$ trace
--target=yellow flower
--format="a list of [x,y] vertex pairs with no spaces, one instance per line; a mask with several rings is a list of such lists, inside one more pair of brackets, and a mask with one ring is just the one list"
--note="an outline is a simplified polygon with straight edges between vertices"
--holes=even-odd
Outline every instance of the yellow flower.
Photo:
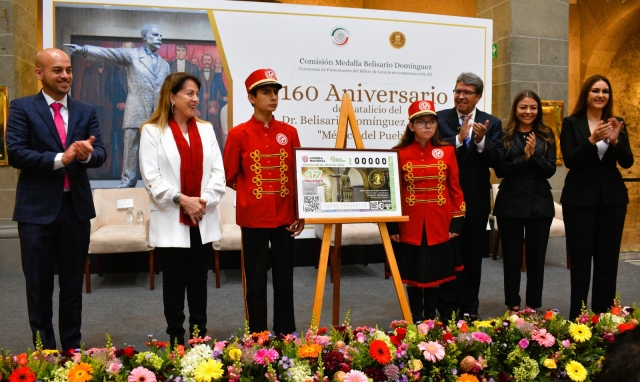
[[210,382],[219,379],[223,374],[222,363],[213,359],[209,359],[198,366],[195,371],[194,375],[197,382]]
[[583,324],[570,324],[569,331],[574,341],[579,342],[584,342],[590,339],[592,335],[591,331],[589,327]]
[[571,380],[578,382],[584,381],[587,377],[587,371],[581,363],[574,361],[570,361],[566,366],[566,370],[567,374]]
[[44,349],[41,351],[45,354],[50,355],[54,355],[58,353],[58,350],[52,349],[54,350],[48,349]]
[[81,362],[81,363],[74,365],[69,371],[67,375],[69,382],[86,382],[91,380],[93,371],[92,367],[88,363]]
[[422,362],[420,360],[416,359],[410,361],[410,367],[412,371],[417,372],[421,370],[423,366]]
[[242,355],[242,351],[239,349],[234,347],[230,349],[228,353],[229,357],[232,361],[234,361],[239,360]]
[[492,327],[491,323],[494,321],[490,320],[486,320],[484,321],[476,321],[475,320],[474,325],[476,328],[487,327],[491,328]]
[[550,358],[548,358],[543,361],[543,366],[544,366],[549,369],[556,369],[557,367],[555,360]]

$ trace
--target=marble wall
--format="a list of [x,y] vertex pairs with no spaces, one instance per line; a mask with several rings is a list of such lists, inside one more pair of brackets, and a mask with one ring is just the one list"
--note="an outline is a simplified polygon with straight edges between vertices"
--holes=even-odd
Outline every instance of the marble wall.
[[[0,86],[7,86],[9,90],[9,100],[35,93],[38,88],[38,83],[34,73],[38,41],[37,36],[37,11],[37,0],[1,0],[0,5]],[[2,166],[0,170],[0,226],[3,220],[11,220],[15,203],[15,192],[19,171],[9,166]]]
[[[615,114],[624,118],[626,123],[633,153],[635,158],[634,166],[627,170],[621,169],[623,177],[640,178],[640,77],[638,74],[640,71],[640,28],[637,28],[635,32],[630,35],[624,43],[624,49],[620,49],[611,63],[607,76],[611,81],[614,94],[614,108]],[[640,186],[628,184],[630,196],[634,199],[640,201]]]

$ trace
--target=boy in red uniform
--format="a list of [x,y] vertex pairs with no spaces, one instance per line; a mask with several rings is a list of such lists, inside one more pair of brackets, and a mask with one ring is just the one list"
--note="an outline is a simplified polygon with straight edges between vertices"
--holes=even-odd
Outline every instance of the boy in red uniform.
[[254,113],[250,120],[233,128],[229,132],[223,155],[227,184],[236,190],[236,220],[242,231],[242,241],[244,254],[243,267],[246,283],[246,304],[248,311],[250,331],[255,332],[267,331],[267,261],[270,242],[272,250],[271,264],[274,293],[274,322],[273,331],[277,334],[287,334],[295,331],[293,292],[294,237],[299,235],[304,227],[304,221],[296,221],[293,148],[300,146],[297,130],[291,125],[276,120],[273,115],[278,105],[278,92],[282,87],[272,69],[258,69],[249,75],[245,82],[249,101],[254,107]]

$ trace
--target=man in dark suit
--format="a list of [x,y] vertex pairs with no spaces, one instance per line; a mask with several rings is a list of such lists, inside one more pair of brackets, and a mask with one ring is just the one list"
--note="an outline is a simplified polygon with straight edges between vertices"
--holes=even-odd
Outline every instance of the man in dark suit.
[[186,44],[176,44],[175,51],[176,59],[169,63],[170,73],[183,72],[192,74],[200,79],[199,71],[199,67],[187,60],[188,50]]
[[459,316],[469,315],[475,319],[478,314],[482,259],[489,254],[489,237],[486,230],[490,208],[490,168],[499,168],[505,157],[505,151],[502,141],[503,137],[501,121],[495,117],[475,108],[482,96],[484,87],[482,79],[473,73],[465,72],[457,78],[454,93],[454,108],[437,111],[439,132],[443,140],[455,145],[459,169],[460,183],[463,191],[466,207],[464,233],[457,239],[463,260],[464,268],[455,283],[446,283],[441,287],[438,307],[441,317],[449,319],[452,313],[459,309]]
[[56,342],[52,321],[53,310],[54,268],[56,264],[59,271],[59,328],[62,348],[66,350],[79,347],[81,343],[81,321],[83,270],[89,246],[90,219],[96,217],[86,168],[96,168],[102,165],[106,158],[95,110],[91,105],[75,100],[68,96],[72,81],[72,68],[68,56],[60,50],[51,48],[37,54],[35,75],[42,82],[43,90],[38,94],[13,100],[10,107],[7,126],[7,144],[9,163],[14,167],[20,169],[13,220],[18,222],[23,271],[25,275],[29,320],[35,346],[37,332],[39,332],[45,349],[56,349]]

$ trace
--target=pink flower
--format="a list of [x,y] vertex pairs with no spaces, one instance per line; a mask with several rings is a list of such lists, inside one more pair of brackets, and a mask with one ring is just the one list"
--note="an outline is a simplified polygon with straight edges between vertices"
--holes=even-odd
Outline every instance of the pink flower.
[[463,325],[466,324],[466,321],[462,320],[458,320],[456,324],[458,328],[458,329],[462,328]]
[[566,339],[561,342],[561,343],[564,348],[568,349],[570,346],[570,340]]
[[271,348],[267,349],[261,349],[256,352],[253,358],[253,361],[258,364],[263,365],[265,365],[268,361],[268,363],[272,363],[278,358],[278,354],[276,350],[275,350]]
[[312,341],[313,342],[321,346],[326,346],[330,344],[330,338],[329,336],[319,335],[315,335],[317,336],[313,336]]
[[366,341],[366,337],[365,336],[362,332],[358,332],[355,337],[356,340],[360,343],[364,343]]
[[156,378],[154,374],[149,370],[141,366],[131,370],[131,371],[128,377],[128,382],[156,382]]
[[108,364],[106,371],[110,374],[118,374],[123,366],[121,363],[115,362],[110,362],[112,363]]
[[546,347],[550,347],[554,345],[555,341],[555,337],[544,328],[541,329],[532,331],[532,339],[537,341],[539,345]]
[[421,342],[418,346],[419,349],[424,352],[423,355],[426,360],[430,361],[435,363],[443,358],[445,354],[445,350],[443,346],[433,341],[428,342]]
[[483,332],[473,332],[472,334],[472,338],[479,342],[484,343],[491,343],[492,341],[490,337],[490,336]]
[[367,382],[369,381],[367,376],[362,372],[357,370],[351,370],[346,374],[344,379],[343,382]]
[[226,342],[224,341],[218,341],[220,342],[216,342],[216,343],[213,350],[215,351],[222,352],[223,352],[226,345]]
[[528,347],[529,343],[529,341],[525,338],[526,339],[521,339],[518,344],[518,346],[522,349],[526,349]]
[[428,334],[429,330],[429,328],[426,322],[423,321],[423,322],[418,325],[417,327],[419,334],[423,334],[424,335]]

